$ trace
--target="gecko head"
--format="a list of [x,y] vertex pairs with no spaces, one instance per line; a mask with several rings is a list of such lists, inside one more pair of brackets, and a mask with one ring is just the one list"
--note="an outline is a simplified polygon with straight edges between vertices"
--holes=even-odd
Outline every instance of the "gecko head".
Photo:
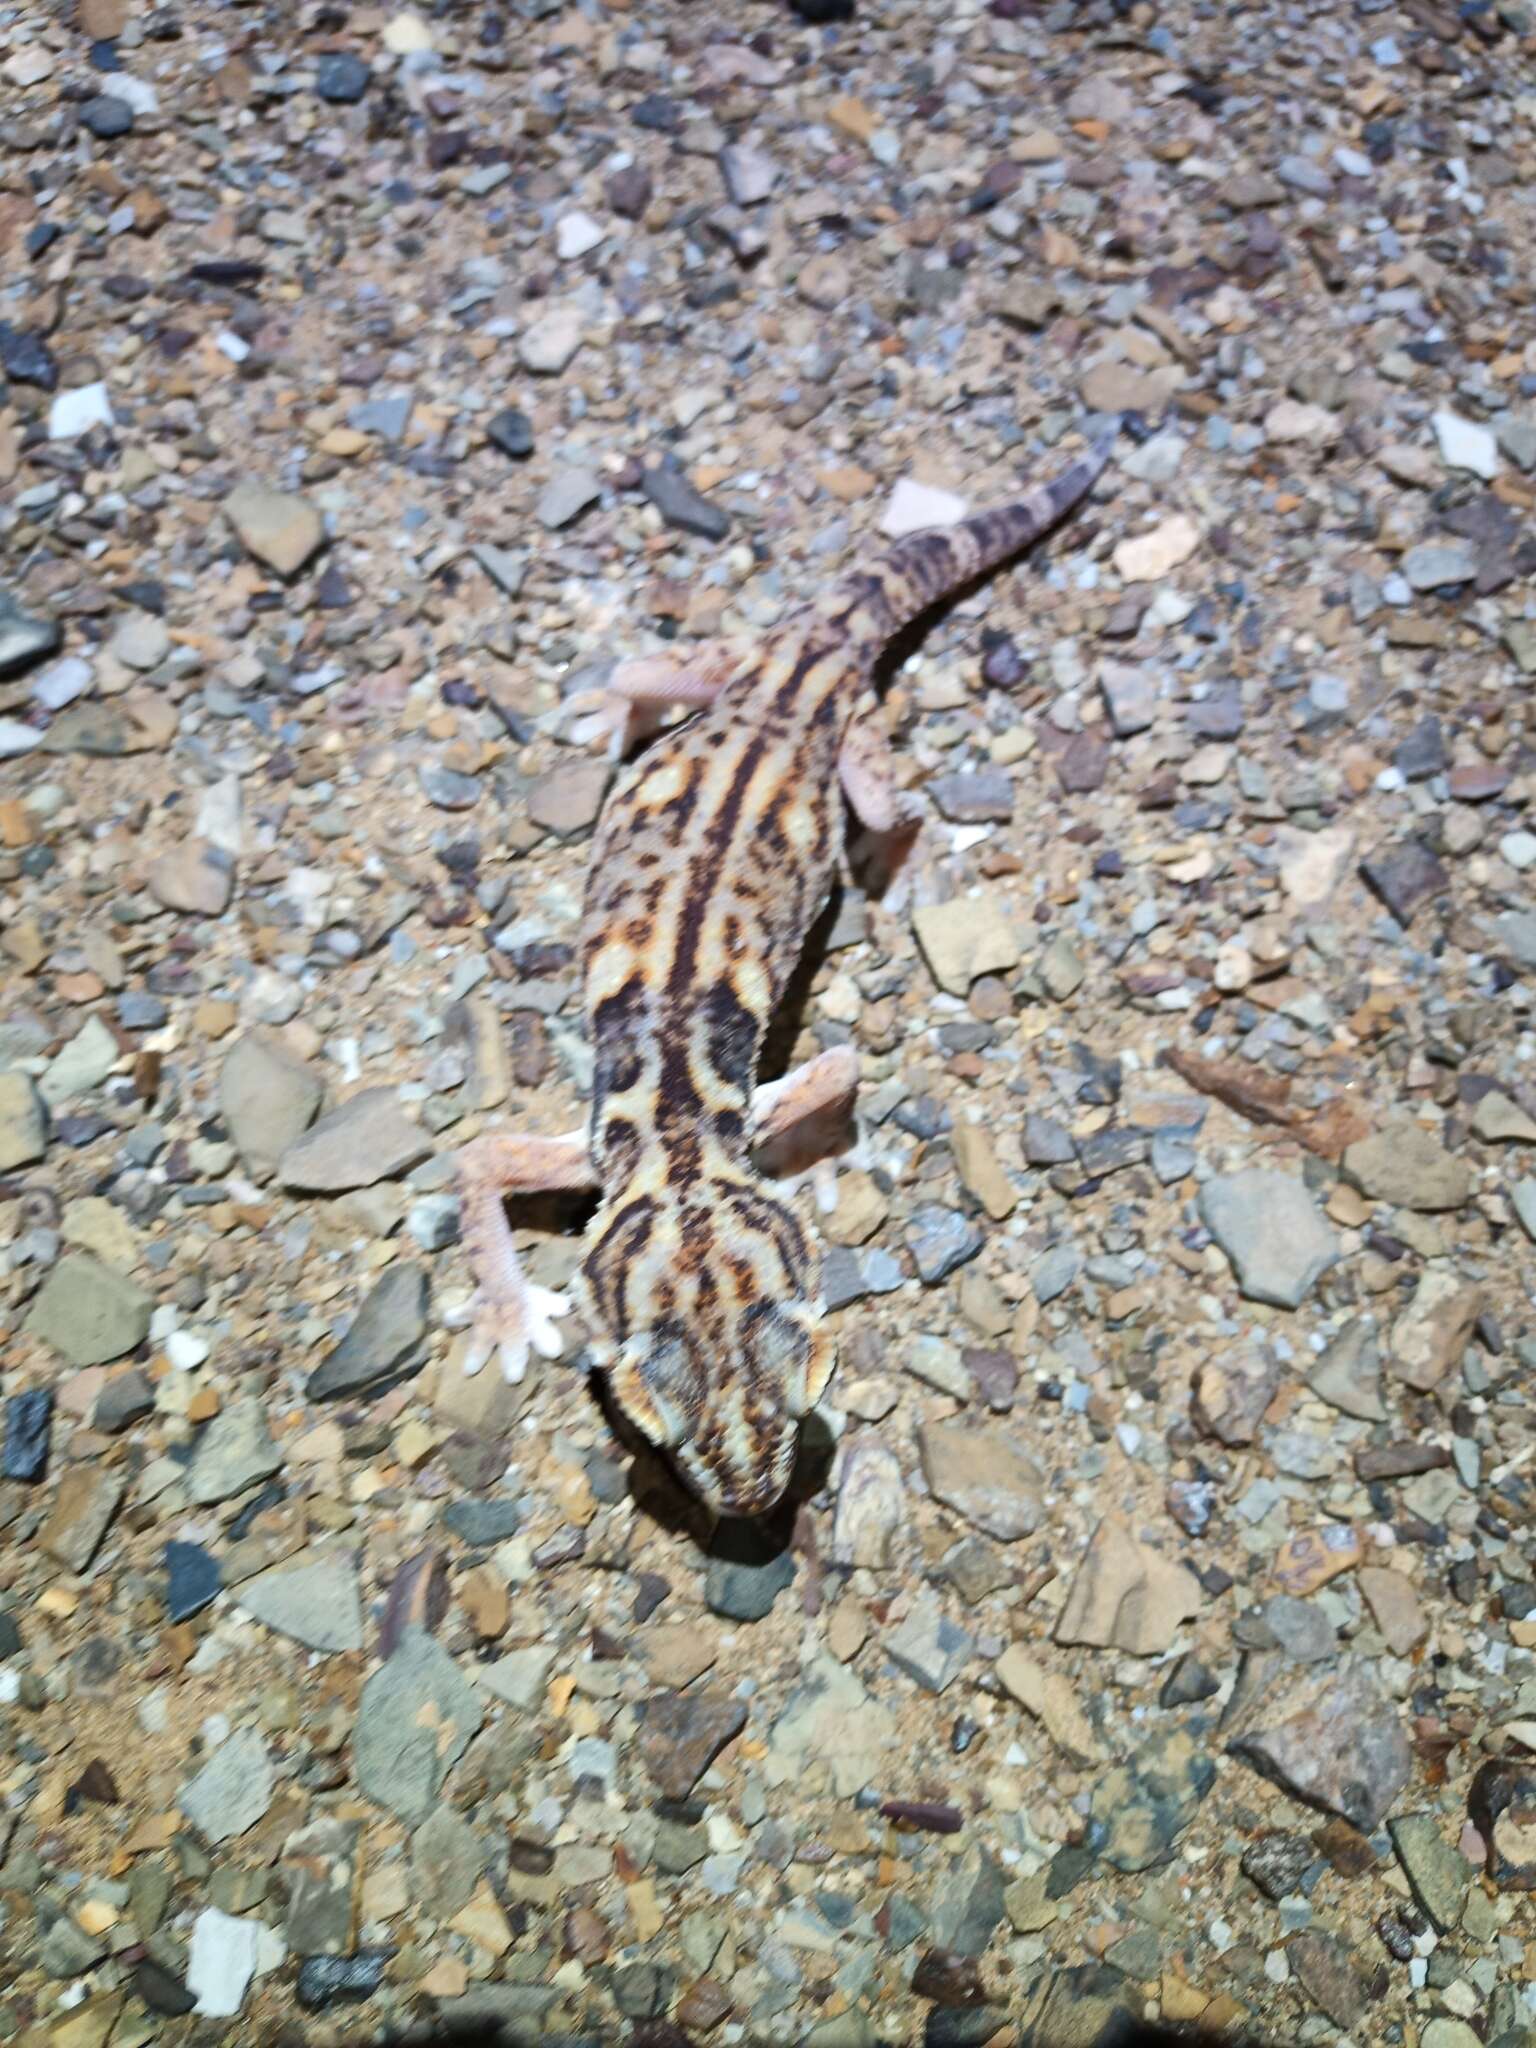
[[598,1231],[584,1273],[594,1321],[613,1334],[592,1346],[616,1402],[631,1422],[669,1456],[692,1492],[721,1518],[766,1514],[785,1495],[794,1466],[801,1422],[818,1401],[832,1373],[836,1345],[805,1285],[815,1263],[794,1212],[753,1184],[728,1192],[717,1185],[670,1212],[655,1213],[644,1250],[635,1256],[634,1237],[620,1271],[605,1263],[606,1233]]

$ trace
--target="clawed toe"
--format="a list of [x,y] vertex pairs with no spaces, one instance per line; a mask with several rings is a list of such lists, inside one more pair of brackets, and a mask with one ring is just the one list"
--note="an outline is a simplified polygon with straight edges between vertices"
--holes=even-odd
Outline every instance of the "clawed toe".
[[467,1377],[477,1375],[494,1355],[507,1382],[515,1386],[524,1380],[532,1352],[550,1360],[558,1356],[562,1347],[555,1320],[569,1311],[568,1297],[530,1283],[516,1299],[492,1301],[478,1299],[468,1314],[461,1312],[449,1322],[473,1320],[472,1332],[464,1354],[462,1369]]

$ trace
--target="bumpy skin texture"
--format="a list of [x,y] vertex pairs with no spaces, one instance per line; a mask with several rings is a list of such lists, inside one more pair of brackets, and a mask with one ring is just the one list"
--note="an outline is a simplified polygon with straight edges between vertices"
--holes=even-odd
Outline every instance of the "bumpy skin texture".
[[817,1260],[799,1219],[752,1167],[754,1077],[764,1035],[809,931],[828,899],[845,838],[841,776],[861,815],[878,828],[900,813],[880,785],[868,676],[895,630],[1046,532],[1085,494],[1109,458],[1107,441],[1039,491],[953,527],[913,535],[788,621],[720,685],[711,705],[655,746],[624,774],[607,803],[594,843],[581,936],[587,1022],[596,1061],[589,1150],[601,1194],[581,1272],[581,1303],[617,1403],[651,1440],[666,1448],[697,1493],[721,1514],[761,1514],[780,1498],[790,1478],[798,1423],[820,1397],[834,1364],[831,1336],[821,1325]]

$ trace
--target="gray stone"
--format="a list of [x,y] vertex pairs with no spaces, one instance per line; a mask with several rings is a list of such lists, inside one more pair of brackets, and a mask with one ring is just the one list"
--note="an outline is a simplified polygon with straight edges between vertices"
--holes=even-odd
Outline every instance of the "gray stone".
[[1367,1833],[1378,1825],[1409,1780],[1412,1756],[1398,1711],[1378,1691],[1368,1665],[1349,1655],[1334,1665],[1297,1665],[1274,1652],[1255,1666],[1250,1684],[1248,1669],[1229,1710],[1229,1749],[1301,1801],[1337,1814]]
[[1123,1763],[1113,1764],[1096,1775],[1090,1796],[1090,1840],[1102,1859],[1127,1874],[1142,1871],[1165,1859],[1215,1781],[1216,1767],[1203,1735],[1207,1724],[1198,1718],[1188,1725],[1162,1729],[1142,1743]]
[[282,1858],[289,1894],[285,1934],[290,1951],[307,1956],[341,1956],[349,1954],[356,1941],[358,1896],[362,1871],[361,1849],[363,1829],[361,1821],[323,1817],[288,1836]]
[[353,1738],[354,1766],[359,1785],[366,1796],[412,1826],[424,1821],[436,1805],[444,1780],[480,1724],[483,1710],[478,1696],[448,1654],[424,1629],[406,1628],[393,1655],[365,1682]]
[[270,1437],[263,1409],[256,1399],[248,1397],[233,1402],[210,1420],[199,1437],[185,1481],[189,1499],[196,1505],[210,1505],[232,1498],[281,1469],[282,1454]]
[[1446,1837],[1443,1818],[1429,1811],[1403,1815],[1388,1823],[1393,1845],[1416,1900],[1439,1935],[1451,1932],[1461,1921],[1473,1873],[1471,1864]]
[[225,1058],[220,1075],[220,1110],[247,1172],[259,1183],[273,1178],[283,1154],[311,1127],[324,1099],[324,1080],[275,1037],[263,1032],[253,1032],[238,1040]]
[[1417,840],[1405,840],[1379,849],[1360,863],[1360,873],[1397,922],[1407,927],[1421,903],[1444,892],[1450,880],[1441,862],[1430,849]]
[[223,511],[237,537],[251,555],[286,579],[296,574],[322,546],[325,536],[321,516],[306,499],[253,482],[239,484],[224,501]]
[[237,1837],[256,1824],[267,1813],[275,1791],[275,1776],[264,1739],[254,1728],[237,1729],[215,1752],[206,1765],[182,1788],[177,1801],[183,1814],[209,1841],[216,1844]]
[[0,589],[0,673],[8,674],[19,671],[57,649],[62,636],[58,623],[51,619],[40,619],[25,612],[10,592]]
[[1050,1248],[1032,1263],[1029,1270],[1030,1283],[1037,1301],[1043,1306],[1059,1298],[1075,1281],[1082,1266],[1082,1255],[1074,1245],[1063,1243]]
[[1416,1211],[1431,1212],[1460,1208],[1470,1197],[1474,1178],[1470,1165],[1447,1151],[1433,1135],[1411,1118],[1403,1118],[1344,1149],[1341,1164],[1343,1178],[1367,1197]]
[[974,1653],[975,1643],[971,1635],[947,1617],[938,1598],[926,1593],[920,1596],[903,1622],[883,1638],[883,1647],[893,1662],[927,1692],[940,1695],[959,1674]]
[[1112,730],[1119,738],[1128,738],[1153,726],[1164,682],[1161,670],[1106,659],[1100,664],[1099,684]]
[[705,1579],[705,1601],[710,1611],[732,1620],[750,1622],[764,1619],[781,1593],[792,1583],[795,1573],[794,1558],[787,1549],[765,1557],[735,1560],[719,1557],[711,1559]]
[[1464,540],[1447,540],[1420,543],[1408,549],[1401,558],[1401,570],[1412,589],[1422,591],[1458,586],[1472,581],[1477,573],[1477,550],[1472,542]]
[[39,1091],[49,1106],[54,1108],[98,1086],[113,1070],[121,1056],[116,1040],[100,1018],[93,1016],[87,1020],[78,1033],[61,1048],[46,1067],[39,1082]]
[[999,1430],[994,1422],[976,1423],[958,1419],[924,1424],[917,1433],[924,1477],[933,1496],[973,1525],[1002,1542],[1016,1542],[1038,1529],[1044,1512],[1044,1477],[1019,1443]]
[[728,196],[735,205],[746,207],[760,204],[771,195],[781,176],[780,166],[763,151],[748,144],[730,144],[720,152],[719,166]]
[[162,619],[151,614],[139,613],[126,617],[111,638],[109,649],[113,656],[127,667],[144,672],[154,669],[170,653],[172,644],[169,629]]
[[370,1187],[382,1180],[400,1175],[429,1155],[432,1148],[428,1135],[405,1114],[394,1087],[380,1086],[365,1089],[327,1113],[284,1150],[277,1170],[284,1185],[304,1192],[333,1193]]
[[1339,2027],[1352,2032],[1368,2010],[1369,1990],[1366,1973],[1358,1957],[1342,1941],[1320,1929],[1308,1928],[1292,1939],[1285,1952],[1293,1974],[1316,2005]]
[[979,1253],[985,1241],[982,1230],[960,1213],[926,1202],[914,1210],[907,1227],[906,1238],[922,1282],[934,1286]]
[[[47,1918],[35,1950],[37,1962],[47,1976],[60,1980],[76,1978],[97,1966],[107,1954],[104,1945],[97,1939],[89,1935],[63,1910],[53,1910]],[[44,1919],[45,1909],[40,1906],[39,1919]]]
[[1381,1357],[1375,1334],[1359,1318],[1346,1326],[1317,1359],[1307,1376],[1309,1386],[1320,1398],[1343,1413],[1364,1421],[1385,1421],[1388,1415],[1381,1394]]
[[363,1647],[363,1623],[356,1568],[350,1557],[331,1551],[293,1563],[286,1562],[243,1582],[233,1595],[234,1603],[268,1627],[316,1651],[327,1653],[358,1651]]
[[1233,1265],[1239,1288],[1244,1297],[1285,1309],[1296,1309],[1339,1256],[1338,1242],[1299,1178],[1257,1167],[1205,1183],[1199,1198],[1200,1219]]
[[46,1103],[30,1077],[18,1069],[0,1073],[0,1174],[44,1159],[48,1142],[48,1116]]
[[1296,1893],[1303,1878],[1317,1857],[1318,1852],[1307,1836],[1272,1829],[1262,1835],[1244,1851],[1240,1864],[1241,1871],[1272,1901]]
[[67,1252],[52,1268],[27,1317],[25,1327],[31,1335],[52,1346],[77,1368],[103,1364],[134,1350],[147,1336],[155,1299],[129,1277],[83,1252]]
[[728,513],[697,490],[676,462],[664,461],[641,472],[641,490],[669,527],[714,541],[722,540],[729,533],[731,521]]
[[404,1366],[420,1364],[417,1355],[426,1334],[430,1284],[425,1267],[415,1262],[398,1261],[386,1268],[363,1302],[347,1334],[310,1377],[305,1389],[308,1399],[318,1401],[351,1394],[397,1375]]
[[448,1920],[469,1902],[488,1860],[487,1844],[452,1805],[440,1805],[416,1830],[409,1846],[413,1895],[427,1915],[439,1921]]
[[542,525],[551,530],[558,530],[571,524],[602,496],[601,478],[590,470],[568,467],[556,471],[542,490],[537,502],[536,515]]

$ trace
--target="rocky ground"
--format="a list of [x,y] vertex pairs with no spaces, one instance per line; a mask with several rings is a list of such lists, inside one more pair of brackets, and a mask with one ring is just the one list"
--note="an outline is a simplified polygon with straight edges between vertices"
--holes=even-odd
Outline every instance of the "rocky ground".
[[[499,2016],[517,2043],[1086,2044],[1122,2014],[1282,2043],[1515,2048],[1536,2038],[1536,1600],[1531,1239],[1536,1238],[1536,745],[1536,343],[1531,336],[1536,20],[1525,0],[918,5],[707,8],[660,0],[380,6],[80,0],[0,9],[0,974],[0,2035],[31,2048],[353,2040]],[[1120,411],[1119,459],[1053,542],[948,613],[889,679],[897,752],[928,819],[904,868],[860,850],[779,1051],[853,1044],[864,1081],[825,1262],[842,1354],[833,1417],[777,1527],[708,1537],[653,1458],[614,1437],[581,1372],[581,1331],[519,1390],[462,1375],[453,1149],[486,1127],[569,1128],[586,1084],[570,940],[607,765],[560,711],[623,654],[766,626],[895,528],[1047,474]],[[580,1208],[520,1210],[535,1278],[558,1286],[578,1256]]]

